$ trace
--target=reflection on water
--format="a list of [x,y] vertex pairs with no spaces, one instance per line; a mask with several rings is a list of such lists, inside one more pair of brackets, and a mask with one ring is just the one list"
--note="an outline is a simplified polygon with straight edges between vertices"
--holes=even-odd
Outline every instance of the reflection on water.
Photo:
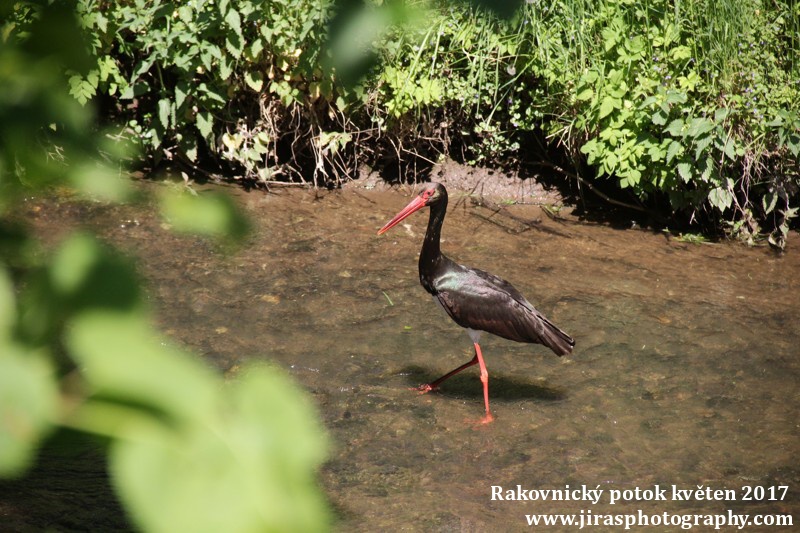
[[[422,395],[409,390],[472,358],[469,338],[434,305],[417,281],[417,256],[428,215],[425,211],[381,238],[374,232],[409,200],[399,193],[285,192],[276,195],[242,194],[242,201],[259,228],[246,248],[227,258],[199,239],[170,235],[150,209],[48,205],[31,216],[48,239],[58,239],[52,229],[79,220],[138,257],[163,329],[225,372],[235,372],[241,360],[267,358],[287,368],[311,392],[337,445],[321,476],[344,531],[390,529],[468,531],[523,529],[528,513],[634,513],[640,508],[646,513],[791,513],[800,520],[800,411],[799,326],[800,251],[794,239],[783,258],[766,250],[724,245],[686,245],[648,232],[550,220],[530,205],[509,208],[516,217],[541,220],[540,225],[519,233],[519,223],[476,207],[452,207],[444,225],[442,250],[453,259],[506,277],[549,317],[577,340],[573,355],[559,359],[543,346],[518,344],[486,335],[482,344],[490,375],[490,393],[496,421],[487,427],[474,427],[483,410],[477,367],[447,381],[439,393]],[[784,501],[640,501],[616,503],[491,501],[491,485],[518,486],[529,489],[589,486],[620,490],[661,486],[730,488],[789,485]]]

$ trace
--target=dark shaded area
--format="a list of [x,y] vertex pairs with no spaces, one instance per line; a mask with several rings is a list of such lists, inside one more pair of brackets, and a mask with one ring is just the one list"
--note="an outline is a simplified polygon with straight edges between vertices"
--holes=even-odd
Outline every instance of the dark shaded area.
[[47,441],[39,454],[37,464],[24,478],[16,480],[0,480],[0,522],[2,531],[27,532],[56,531],[62,532],[83,531],[134,531],[132,525],[127,521],[124,510],[115,496],[106,467],[103,443],[96,438],[71,431],[61,431]]

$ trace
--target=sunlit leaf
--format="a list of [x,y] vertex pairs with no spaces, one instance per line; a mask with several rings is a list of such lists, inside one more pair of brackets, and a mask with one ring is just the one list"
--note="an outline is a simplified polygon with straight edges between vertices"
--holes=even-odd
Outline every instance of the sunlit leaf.
[[680,155],[683,151],[683,146],[678,141],[672,140],[669,145],[667,150],[666,159],[666,163],[670,163],[675,157]]
[[775,192],[771,192],[766,195],[762,197],[762,208],[765,214],[766,215],[770,214],[774,209],[776,205],[779,195]]
[[683,128],[685,124],[682,119],[678,118],[673,120],[667,127],[664,131],[676,137],[683,135]]
[[733,195],[731,191],[726,188],[718,187],[711,190],[708,195],[709,202],[721,212],[723,212],[731,206],[733,201]]
[[182,81],[176,84],[175,91],[175,103],[176,107],[180,109],[187,97],[190,93],[191,89],[189,87],[187,82],[182,80]]
[[213,131],[213,123],[214,125],[213,117],[210,112],[205,111],[203,112],[198,112],[196,118],[196,124],[198,129],[203,137],[207,140],[211,138]]
[[241,26],[241,18],[238,11],[234,8],[228,10],[226,15],[225,20],[231,30],[232,29],[237,35],[241,35],[242,31]]
[[111,467],[118,490],[142,529],[150,531],[319,531],[328,520],[324,499],[315,481],[315,471],[324,457],[325,441],[320,424],[301,392],[289,382],[286,376],[262,368],[246,372],[243,381],[230,385],[230,401],[218,394],[219,406],[209,411],[204,424],[190,424],[173,428],[145,423],[130,428],[129,438],[123,438],[112,448]]
[[131,264],[89,235],[78,233],[67,239],[57,251],[48,270],[50,282],[55,293],[53,297],[63,298],[72,311],[98,308],[131,311],[137,309],[141,302],[137,276]]
[[584,101],[589,100],[594,96],[594,92],[592,88],[588,87],[579,92],[576,96],[576,100],[580,101]]
[[618,99],[611,96],[607,96],[602,99],[600,106],[598,118],[604,118],[613,112],[617,108],[620,103]]
[[172,104],[170,100],[166,98],[162,98],[158,103],[158,114],[159,120],[161,124],[164,129],[169,129],[171,122],[170,120]]
[[692,178],[693,173],[691,164],[687,162],[682,162],[677,165],[677,169],[679,174],[683,180],[683,181],[688,183]]
[[252,71],[245,74],[245,81],[249,87],[255,91],[261,91],[263,84],[264,78],[262,73],[257,71]]
[[[114,312],[85,312],[72,319],[66,341],[71,355],[80,365],[92,393],[143,406],[174,419],[203,420],[214,407],[216,388],[213,373],[181,350],[169,344],[149,326],[143,316]],[[112,434],[117,430],[113,428],[108,431]]]
[[668,116],[660,108],[652,115],[651,120],[655,125],[662,126],[666,123]]
[[12,344],[6,339],[0,338],[0,477],[12,477],[22,474],[30,466],[35,452],[42,437],[56,421],[58,392],[50,361],[41,353],[34,353]]
[[0,344],[5,339],[10,339],[11,335],[11,329],[15,321],[16,309],[16,305],[13,285],[4,265],[0,264]]
[[98,162],[83,161],[76,164],[69,172],[70,181],[83,195],[96,200],[110,202],[124,202],[130,198],[133,190],[131,183],[127,176],[123,176],[103,164]]
[[228,195],[217,193],[210,193],[191,194],[184,192],[166,189],[160,197],[162,214],[175,230],[220,238],[230,238],[236,241],[243,239],[249,229],[249,223]]
[[687,131],[687,134],[692,137],[698,137],[714,129],[715,125],[712,121],[706,118],[702,117],[692,118]]

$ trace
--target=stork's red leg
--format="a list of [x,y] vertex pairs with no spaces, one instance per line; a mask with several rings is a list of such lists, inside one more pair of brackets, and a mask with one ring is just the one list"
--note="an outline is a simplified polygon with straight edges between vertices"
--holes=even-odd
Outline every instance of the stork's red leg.
[[489,404],[488,381],[488,373],[479,344],[476,341],[474,344],[476,352],[475,358],[477,359],[480,366],[480,378],[483,385],[484,398],[485,402],[485,409],[486,413],[484,418],[480,421],[485,424],[493,421],[493,417],[490,412]]
[[479,363],[477,352],[473,359],[466,363],[451,371],[430,383],[421,385],[417,389],[422,393],[426,393],[437,389],[440,384],[449,378],[467,368]]

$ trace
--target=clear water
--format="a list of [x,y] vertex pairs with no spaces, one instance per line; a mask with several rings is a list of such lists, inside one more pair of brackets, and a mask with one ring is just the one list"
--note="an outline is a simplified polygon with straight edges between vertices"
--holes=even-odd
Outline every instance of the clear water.
[[[573,355],[559,359],[542,346],[519,344],[485,335],[482,344],[490,375],[490,397],[496,422],[477,427],[484,410],[477,366],[445,382],[439,393],[420,395],[408,389],[438,376],[473,357],[470,339],[437,308],[418,283],[417,260],[428,212],[417,214],[381,238],[375,231],[411,199],[399,193],[287,192],[241,194],[241,201],[258,226],[249,244],[234,256],[223,256],[199,239],[170,235],[150,208],[44,206],[32,218],[49,240],[75,221],[90,226],[116,244],[137,254],[161,328],[227,373],[249,358],[269,359],[287,368],[314,398],[335,445],[320,477],[338,516],[339,531],[514,531],[526,528],[525,514],[536,513],[687,513],[791,513],[800,521],[800,329],[799,325],[800,249],[794,235],[787,255],[723,244],[689,245],[650,232],[551,220],[531,205],[510,207],[516,217],[542,220],[533,228],[462,201],[453,192],[441,249],[456,261],[501,275],[523,292],[543,313],[577,340]],[[529,489],[599,486],[607,491],[668,486],[740,490],[744,486],[790,486],[783,501],[637,501],[608,504],[607,492],[598,504],[568,501],[491,501],[491,486],[517,487]]]

